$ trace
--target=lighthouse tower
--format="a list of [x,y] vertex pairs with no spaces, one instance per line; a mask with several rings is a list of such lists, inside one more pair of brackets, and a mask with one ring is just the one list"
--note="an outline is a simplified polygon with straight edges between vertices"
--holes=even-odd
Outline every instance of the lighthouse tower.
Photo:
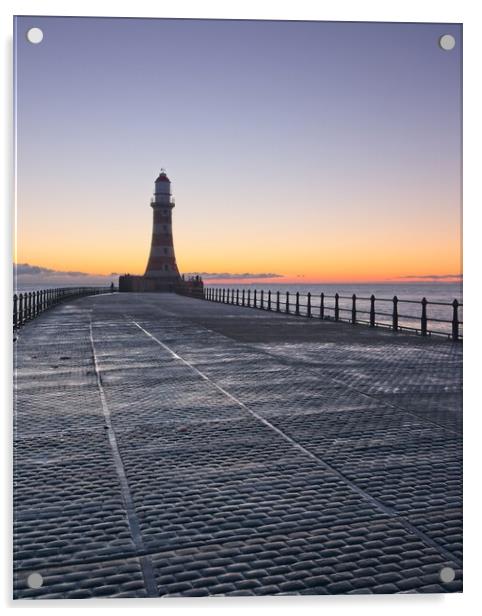
[[172,211],[175,205],[171,193],[171,183],[163,168],[155,181],[154,195],[150,204],[153,210],[153,226],[150,253],[144,276],[127,274],[119,276],[119,292],[174,292],[195,297],[204,297],[204,283],[199,275],[192,276],[186,280],[180,276],[175,257],[172,230]]
[[156,286],[162,286],[163,281],[168,284],[180,281],[180,277],[175,257],[172,230],[172,211],[175,205],[174,201],[171,195],[171,183],[163,168],[155,181],[154,196],[150,202],[153,209],[153,226],[150,253],[144,277],[156,280]]

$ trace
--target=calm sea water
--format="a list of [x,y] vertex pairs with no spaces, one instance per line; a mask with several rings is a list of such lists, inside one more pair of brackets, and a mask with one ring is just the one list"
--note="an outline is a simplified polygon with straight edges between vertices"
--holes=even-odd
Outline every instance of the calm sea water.
[[[451,332],[451,323],[445,323],[440,321],[452,321],[453,309],[451,305],[438,305],[452,303],[455,298],[462,304],[462,283],[397,283],[331,284],[268,284],[259,283],[247,284],[217,284],[206,281],[207,286],[221,289],[250,290],[251,302],[256,289],[259,304],[261,290],[263,290],[264,301],[266,306],[268,290],[272,292],[272,302],[276,301],[276,292],[280,292],[281,309],[284,309],[288,291],[291,309],[294,310],[295,294],[300,293],[301,312],[306,313],[306,295],[309,291],[312,295],[312,310],[315,315],[319,314],[320,294],[324,293],[325,316],[334,316],[335,293],[339,293],[340,318],[350,319],[353,293],[357,296],[357,319],[369,320],[370,296],[375,294],[376,321],[387,324],[392,323],[393,299],[394,295],[400,300],[409,300],[409,304],[399,300],[398,309],[400,326],[419,329],[422,309],[421,301],[424,297],[430,302],[427,306],[428,328],[434,332],[447,333]],[[463,308],[459,307],[459,320],[463,321]]]

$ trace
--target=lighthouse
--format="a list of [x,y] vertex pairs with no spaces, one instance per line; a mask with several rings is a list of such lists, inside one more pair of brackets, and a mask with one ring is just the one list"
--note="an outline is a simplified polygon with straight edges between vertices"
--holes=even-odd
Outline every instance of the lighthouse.
[[145,272],[143,276],[126,274],[119,277],[119,292],[172,292],[199,297],[203,296],[203,282],[199,275],[193,276],[186,280],[180,276],[175,257],[172,227],[172,211],[175,206],[171,191],[171,183],[165,170],[161,169],[154,186],[154,193],[150,203],[153,213],[153,220],[150,252]]
[[149,258],[144,276],[160,282],[164,281],[170,283],[179,281],[180,277],[175,256],[172,229],[172,211],[175,206],[171,191],[171,183],[164,169],[163,168],[155,181],[154,195],[150,204],[153,210],[153,221],[151,245]]

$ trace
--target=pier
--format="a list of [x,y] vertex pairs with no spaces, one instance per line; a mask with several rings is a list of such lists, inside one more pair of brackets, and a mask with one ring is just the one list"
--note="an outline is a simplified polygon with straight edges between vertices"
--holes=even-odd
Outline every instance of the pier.
[[[462,581],[462,344],[444,339],[323,320],[164,293],[105,293],[64,301],[24,324],[15,335],[14,475],[14,593],[17,598],[63,598],[235,595],[460,592]],[[37,588],[28,587],[29,575],[40,574],[43,583]],[[454,572],[451,582],[440,572]]]

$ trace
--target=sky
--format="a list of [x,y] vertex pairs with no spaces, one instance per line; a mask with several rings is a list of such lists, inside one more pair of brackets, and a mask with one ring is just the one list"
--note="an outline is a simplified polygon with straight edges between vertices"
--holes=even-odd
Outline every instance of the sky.
[[[39,279],[55,276],[110,276],[114,273],[143,274],[149,253],[152,221],[150,199],[160,167],[167,168],[176,202],[173,218],[176,257],[181,273],[203,272],[207,279],[272,280],[279,282],[347,282],[413,280],[452,280],[461,274],[461,25],[417,24],[85,18],[17,17],[15,23],[15,76],[17,215],[15,260],[18,274]],[[26,41],[26,30],[40,26],[45,36],[37,46]],[[452,51],[443,51],[437,43],[442,34],[453,34],[457,44]]]

